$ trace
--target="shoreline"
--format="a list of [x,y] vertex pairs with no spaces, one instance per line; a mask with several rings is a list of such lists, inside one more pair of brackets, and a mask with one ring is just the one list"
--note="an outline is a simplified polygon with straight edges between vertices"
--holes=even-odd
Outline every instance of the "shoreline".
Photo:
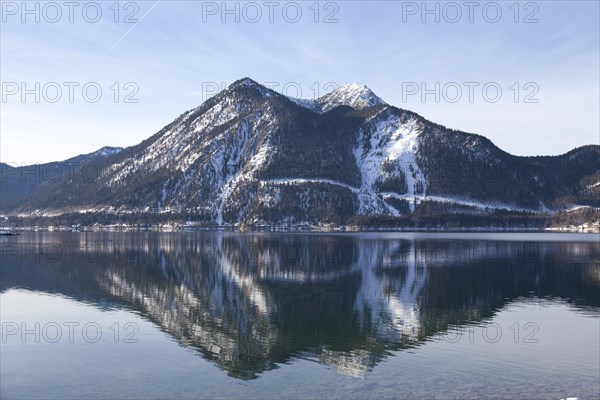
[[184,225],[135,226],[123,225],[96,225],[92,226],[51,226],[47,227],[33,226],[18,227],[14,226],[1,227],[0,230],[11,232],[95,232],[203,232],[211,231],[230,232],[265,233],[392,233],[396,232],[401,233],[561,233],[600,234],[600,226],[564,226],[541,228],[508,227],[504,228],[494,227],[441,227],[435,228],[401,227],[388,228],[380,227],[368,227],[346,226],[337,227],[323,226],[309,226],[305,225],[293,226],[285,226],[269,225],[250,227],[243,227],[232,225],[191,226]]

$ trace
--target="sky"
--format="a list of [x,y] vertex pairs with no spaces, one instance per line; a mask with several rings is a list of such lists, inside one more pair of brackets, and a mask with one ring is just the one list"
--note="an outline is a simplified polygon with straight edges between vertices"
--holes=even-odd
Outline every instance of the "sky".
[[598,1],[499,1],[495,2],[329,1],[247,1],[243,2],[199,1],[111,1],[0,2],[0,79],[2,86],[0,109],[0,161],[15,164],[30,164],[62,160],[107,146],[132,146],[155,133],[185,111],[194,108],[218,90],[243,77],[249,77],[289,96],[313,99],[348,81],[363,83],[389,104],[413,111],[434,122],[455,129],[486,136],[504,150],[516,155],[558,155],[585,144],[600,144],[600,10]]

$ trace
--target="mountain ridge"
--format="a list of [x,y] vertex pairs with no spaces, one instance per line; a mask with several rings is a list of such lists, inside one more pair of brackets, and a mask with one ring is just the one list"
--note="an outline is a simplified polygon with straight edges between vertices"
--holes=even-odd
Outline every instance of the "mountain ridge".
[[198,106],[183,113],[156,133],[138,144],[123,149],[104,147],[79,159],[80,164],[93,163],[98,173],[93,179],[83,179],[76,174],[73,179],[50,183],[24,184],[17,179],[20,167],[3,166],[2,192],[0,196],[0,212],[22,215],[35,210],[86,208],[96,212],[108,205],[114,210],[132,210],[136,213],[176,213],[204,223],[222,225],[346,223],[354,218],[407,218],[460,215],[491,215],[500,211],[540,213],[553,212],[581,203],[600,208],[600,194],[594,180],[600,175],[600,146],[590,145],[578,147],[558,156],[515,156],[499,148],[484,136],[450,129],[429,121],[416,113],[387,104],[363,84],[347,84],[315,100],[297,100],[278,93],[244,77]]

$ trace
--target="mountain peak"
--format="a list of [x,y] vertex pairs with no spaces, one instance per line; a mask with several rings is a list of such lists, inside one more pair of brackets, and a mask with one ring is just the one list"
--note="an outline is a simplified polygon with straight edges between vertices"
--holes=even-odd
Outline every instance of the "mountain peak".
[[[295,103],[314,112],[323,113],[327,112],[339,106],[348,106],[359,110],[378,105],[383,105],[387,104],[370,89],[366,85],[359,83],[345,83],[328,93],[315,100],[302,99],[285,96],[290,100]],[[254,89],[264,96],[270,97],[274,94],[279,94],[248,77],[244,77],[236,81],[229,85],[228,90],[245,89]]]
[[244,77],[232,83],[229,87],[229,88],[242,87],[264,87],[252,79],[248,77]]
[[320,104],[322,112],[326,112],[338,106],[344,105],[359,109],[370,107],[377,105],[387,104],[365,85],[360,83],[347,83],[340,86],[331,92],[317,99],[316,102]]
[[272,90],[248,77],[246,77],[233,82],[228,88],[229,91],[239,89],[252,89],[258,92],[263,96],[270,97],[272,96],[274,92]]
[[341,85],[332,91],[333,92],[355,93],[368,94],[373,94],[373,92],[365,85],[361,83],[346,83]]

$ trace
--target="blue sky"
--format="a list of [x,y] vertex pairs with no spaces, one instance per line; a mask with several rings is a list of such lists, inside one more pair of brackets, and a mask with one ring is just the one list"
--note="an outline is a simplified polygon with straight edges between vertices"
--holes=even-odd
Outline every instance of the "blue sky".
[[[2,1],[0,79],[2,83],[0,161],[21,164],[59,160],[107,146],[132,146],[158,131],[181,113],[202,103],[214,85],[222,86],[247,76],[261,83],[277,82],[276,89],[308,99],[325,93],[331,86],[349,82],[363,82],[388,103],[416,112],[433,121],[449,127],[486,136],[503,149],[517,155],[561,154],[577,146],[600,143],[599,109],[600,11],[598,1],[473,2],[471,21],[466,3],[378,1],[309,2],[229,2],[226,7],[234,12],[223,15],[223,2],[164,1],[77,2],[71,17],[65,2],[27,2],[30,14],[24,13],[21,2]],[[94,23],[96,5],[100,5],[101,15]],[[125,21],[126,14],[132,14],[137,23]],[[98,86],[103,93],[93,102]],[[69,86],[73,88],[72,103],[69,99]],[[56,101],[57,86],[63,96]],[[22,98],[22,88],[32,91]],[[123,102],[127,94],[135,103]],[[425,6],[434,13],[423,14]],[[87,83],[87,99],[82,91]]]

